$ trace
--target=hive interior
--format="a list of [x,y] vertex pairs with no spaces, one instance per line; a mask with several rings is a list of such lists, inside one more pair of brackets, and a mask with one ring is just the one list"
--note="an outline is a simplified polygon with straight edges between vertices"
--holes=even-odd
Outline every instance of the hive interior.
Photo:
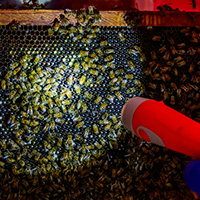
[[[15,62],[19,63],[25,55],[32,55],[31,59],[25,60],[31,68],[23,69],[28,75],[39,66],[45,72],[51,69],[56,72],[51,73],[47,79],[54,77],[58,74],[56,70],[65,65],[63,76],[55,82],[59,83],[56,89],[57,95],[61,95],[61,89],[66,88],[71,91],[72,97],[65,96],[65,100],[71,100],[70,105],[66,105],[67,112],[63,112],[62,107],[56,104],[56,96],[52,96],[53,106],[57,107],[64,115],[59,118],[65,120],[64,124],[56,123],[56,129],[43,131],[46,124],[45,120],[39,120],[39,130],[30,140],[26,138],[33,134],[25,132],[16,138],[16,131],[8,123],[10,115],[16,114],[20,123],[19,128],[24,129],[21,113],[22,109],[27,112],[28,106],[21,106],[21,96],[15,104],[21,109],[15,113],[11,108],[12,100],[8,100],[11,91],[0,89],[2,126],[0,134],[1,142],[1,199],[17,199],[36,198],[45,199],[121,199],[133,197],[137,199],[173,198],[179,199],[184,196],[191,197],[183,182],[182,176],[184,167],[189,158],[145,142],[138,138],[132,138],[131,134],[124,129],[120,121],[121,108],[128,98],[141,95],[159,100],[164,100],[167,104],[198,121],[199,117],[198,109],[190,109],[192,105],[198,105],[198,90],[187,84],[194,84],[199,87],[198,43],[191,41],[191,36],[194,29],[198,34],[198,29],[190,28],[188,36],[183,33],[179,34],[185,27],[162,27],[150,29],[142,27],[135,28],[119,27],[101,27],[96,36],[88,43],[81,40],[91,33],[85,28],[82,38],[76,41],[72,38],[78,36],[69,37],[56,31],[53,35],[49,35],[49,26],[19,26],[15,29],[9,26],[0,26],[1,48],[1,79],[3,80],[9,70],[10,64]],[[178,73],[178,77],[170,67],[161,73],[163,67],[167,65],[168,61],[178,57],[179,53],[170,53],[169,60],[164,57],[166,51],[170,51],[172,47],[182,43],[186,43],[181,49],[186,50],[182,60],[186,60],[186,64],[179,66],[175,63]],[[177,90],[170,84],[173,79],[178,88],[182,85],[189,86],[188,92],[182,89],[181,96],[177,96]],[[88,61],[95,49],[100,49],[104,55],[99,55],[95,52],[99,60]],[[84,125],[77,129],[77,122],[74,118],[81,116]],[[81,63],[86,62],[96,64],[96,67],[84,68]],[[83,113],[82,106],[78,106],[79,99],[86,103],[87,109]],[[107,120],[112,123],[109,128],[105,130],[107,123],[101,124],[101,120]],[[21,84],[21,80],[12,77],[13,85]],[[38,55],[41,55],[39,62],[35,65],[31,64]],[[82,92],[77,95],[74,85],[78,85]],[[188,74],[191,63],[195,63],[193,71]],[[73,145],[69,147],[69,135],[72,135]],[[178,79],[187,73],[187,78],[183,82]],[[73,75],[73,85],[68,84],[69,77]],[[162,38],[158,41],[151,41],[155,35]],[[190,55],[190,48],[196,49],[195,55]],[[166,45],[166,49],[161,53],[157,50]],[[130,49],[137,50],[139,46],[141,50],[130,54]],[[40,96],[44,93],[45,83],[40,90]],[[99,103],[95,103],[96,97],[103,97]],[[152,58],[151,51],[155,51],[157,58]],[[112,54],[112,59],[106,62],[105,58]],[[86,77],[84,83],[80,84],[82,75]],[[49,112],[43,111],[44,118],[48,117]],[[74,68],[76,62],[80,63],[79,69]],[[87,51],[89,55],[82,55],[80,51]],[[171,102],[171,96],[175,96],[175,104]],[[107,41],[108,44],[101,46],[101,41]],[[153,67],[149,67],[152,61],[157,62]],[[93,80],[89,85],[85,85],[88,79]],[[185,101],[178,100],[187,94]],[[100,107],[103,103],[107,104],[106,109]],[[85,92],[92,93],[91,100]],[[172,44],[169,40],[170,36],[176,44]],[[106,53],[107,49],[112,49],[113,53]],[[134,67],[129,66],[128,61],[132,61]],[[113,67],[107,67],[108,63],[114,63]],[[154,79],[154,74],[159,74],[159,78]],[[97,124],[98,132],[92,127]],[[109,93],[114,99],[109,100],[108,95]],[[85,134],[86,128],[89,128],[89,134]],[[123,80],[128,81],[123,88]],[[72,104],[74,112],[69,111]],[[25,142],[19,144],[18,138]],[[146,90],[143,95],[144,88],[141,84],[145,85]],[[121,39],[119,34],[122,34],[125,40]],[[116,122],[111,116],[116,115]],[[165,78],[161,78],[163,74],[167,74]],[[164,91],[168,94],[164,99]],[[161,84],[166,88],[162,91]],[[116,77],[117,81],[110,82]],[[48,102],[45,106],[50,109]],[[20,148],[13,148],[18,144]],[[148,83],[154,83],[154,87]],[[116,86],[116,90],[110,89]],[[52,117],[53,121],[58,117]],[[33,120],[29,115],[28,119]],[[53,153],[49,153],[53,148]],[[21,164],[22,159],[25,163]],[[6,143],[6,147],[2,141]]]

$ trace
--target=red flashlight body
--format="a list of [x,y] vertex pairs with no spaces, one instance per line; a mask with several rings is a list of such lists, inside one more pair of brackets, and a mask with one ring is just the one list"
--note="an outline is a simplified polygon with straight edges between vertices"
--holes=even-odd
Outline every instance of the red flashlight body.
[[156,144],[170,149],[190,156],[196,158],[200,158],[200,124],[186,116],[167,106],[161,101],[160,102],[153,100],[143,98],[139,97],[135,97],[127,101],[122,110],[122,122],[126,128],[132,131],[136,135],[148,141]]

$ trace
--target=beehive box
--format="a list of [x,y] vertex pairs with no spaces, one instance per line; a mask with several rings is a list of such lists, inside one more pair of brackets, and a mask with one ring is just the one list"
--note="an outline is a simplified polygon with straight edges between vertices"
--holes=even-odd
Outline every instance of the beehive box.
[[[163,15],[163,13],[141,12],[142,17],[139,26],[127,27],[123,18],[124,12],[101,12],[103,22],[90,26],[74,26],[76,19],[72,19],[72,24],[66,27],[62,23],[58,25],[54,19],[64,13],[60,11],[19,11],[3,10],[0,15],[1,21],[0,31],[1,41],[1,71],[1,129],[0,133],[1,141],[1,185],[0,189],[1,199],[171,199],[192,198],[191,194],[183,182],[183,169],[190,158],[163,148],[145,142],[138,138],[133,138],[130,133],[125,130],[120,121],[121,108],[128,98],[140,95],[160,100],[199,122],[199,67],[198,63],[199,45],[199,29],[195,26],[197,17],[184,14],[186,21],[182,20],[182,24],[177,24],[177,13]],[[14,18],[20,25],[14,23],[7,26]]]

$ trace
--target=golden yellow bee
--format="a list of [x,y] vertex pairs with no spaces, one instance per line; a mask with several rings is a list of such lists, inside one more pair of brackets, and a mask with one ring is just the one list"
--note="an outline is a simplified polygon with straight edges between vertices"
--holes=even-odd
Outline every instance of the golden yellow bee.
[[7,74],[5,75],[5,79],[9,79],[12,75],[13,74],[12,71],[11,71],[7,72]]
[[87,81],[85,83],[86,88],[87,87],[92,83],[93,79],[91,78],[87,79]]
[[60,99],[59,98],[55,98],[55,102],[60,108],[62,104],[62,103]]
[[50,89],[51,87],[51,85],[49,84],[42,89],[45,91],[46,91]]
[[82,106],[82,112],[85,112],[87,110],[87,106],[86,103],[83,103]]
[[65,112],[66,114],[67,110],[66,106],[62,105],[61,108],[64,114]]
[[82,43],[89,44],[91,43],[91,40],[87,38],[83,38],[81,41]]
[[30,126],[38,126],[39,124],[39,122],[34,120],[32,122],[31,120]]
[[133,79],[134,77],[134,75],[132,74],[126,74],[125,77],[127,79]]
[[103,53],[100,48],[99,48],[95,49],[95,50],[98,55],[99,56],[103,56]]
[[106,46],[108,44],[107,40],[103,40],[105,41],[101,41],[100,44],[101,47]]
[[107,103],[105,101],[102,105],[101,103],[100,109],[101,111],[105,109],[107,107]]
[[112,124],[111,122],[105,126],[104,130],[106,131],[110,129]]
[[86,78],[86,76],[82,75],[79,81],[80,86],[81,85],[85,82]]
[[122,101],[123,97],[118,90],[115,94],[120,101],[121,99]]
[[109,85],[114,85],[118,80],[118,78],[113,78],[109,83]]
[[43,77],[43,75],[42,71],[40,67],[37,67],[36,70],[39,76],[42,77]]
[[41,55],[37,55],[34,60],[33,62],[35,66],[36,65],[39,63],[39,62]]
[[117,123],[118,121],[116,115],[112,115],[111,117],[113,121],[113,123]]
[[9,68],[13,70],[20,64],[16,62],[15,62],[11,64],[10,64]]
[[132,82],[135,82],[133,83],[140,87],[142,86],[142,83],[137,79],[136,79]]
[[21,69],[21,67],[16,67],[18,68],[15,68],[14,72],[13,70],[13,75],[16,75]]
[[44,104],[40,104],[39,106],[42,111],[42,112],[46,112],[46,108]]
[[55,113],[54,116],[54,118],[60,118],[64,115],[61,113]]
[[21,123],[27,125],[31,124],[30,123],[30,120],[29,120],[22,118]]
[[16,132],[15,136],[18,137],[24,132],[22,129],[20,129]]
[[93,130],[95,134],[98,134],[99,132],[98,128],[96,124],[93,124]]
[[88,127],[87,127],[84,132],[84,137],[87,137],[90,132],[90,128]]
[[62,101],[62,104],[65,105],[70,105],[71,103],[71,101],[69,100],[66,100]]
[[73,37],[73,41],[76,42],[78,40],[82,39],[82,35],[80,34],[75,37]]
[[81,108],[83,101],[79,99],[77,105],[77,109],[79,110]]
[[116,91],[120,89],[120,87],[118,86],[114,87],[111,87],[111,91]]
[[16,90],[12,90],[10,93],[9,98],[10,100],[13,99],[17,92]]
[[81,57],[85,57],[88,56],[89,52],[87,51],[85,51],[81,50],[79,54]]
[[88,68],[89,68],[87,63],[86,62],[82,62],[81,65],[83,66],[84,70],[86,70],[87,72]]
[[84,96],[89,99],[90,99],[94,96],[92,94],[87,91],[84,93]]
[[121,42],[124,42],[125,40],[125,39],[122,33],[120,31],[119,34],[118,34]]
[[95,101],[95,104],[97,104],[101,102],[102,98],[103,97],[99,96],[95,99],[94,103]]
[[49,123],[46,123],[44,129],[43,129],[46,133],[48,131],[50,127]]
[[98,76],[96,75],[98,75],[98,71],[96,70],[91,69],[89,70],[90,74]]
[[108,62],[114,59],[113,55],[110,55],[105,58],[104,59],[105,62]]
[[53,36],[54,32],[50,27],[48,30],[48,35]]
[[132,88],[128,88],[126,91],[127,94],[131,94],[135,92],[136,91],[135,87],[130,87]]
[[80,122],[76,125],[77,130],[78,128],[79,130],[82,126],[83,128],[84,122],[85,121],[82,121]]
[[65,92],[69,99],[70,98],[71,99],[72,98],[72,94],[70,90],[67,89],[66,92]]
[[130,61],[127,61],[128,64],[131,70],[132,70],[136,67],[135,66],[132,61],[128,60]]
[[109,94],[107,94],[106,97],[109,101],[113,102],[115,97]]
[[1,82],[1,87],[4,91],[6,88],[6,82],[7,81],[3,80]]

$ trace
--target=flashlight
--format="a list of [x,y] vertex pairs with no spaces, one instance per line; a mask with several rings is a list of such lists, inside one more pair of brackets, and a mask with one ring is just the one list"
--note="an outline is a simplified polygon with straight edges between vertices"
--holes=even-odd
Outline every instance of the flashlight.
[[147,141],[170,149],[190,156],[199,159],[200,157],[200,124],[186,116],[167,106],[161,101],[152,100],[140,97],[134,97],[129,99],[123,107],[121,113],[121,118],[123,125],[135,135],[140,137]]

